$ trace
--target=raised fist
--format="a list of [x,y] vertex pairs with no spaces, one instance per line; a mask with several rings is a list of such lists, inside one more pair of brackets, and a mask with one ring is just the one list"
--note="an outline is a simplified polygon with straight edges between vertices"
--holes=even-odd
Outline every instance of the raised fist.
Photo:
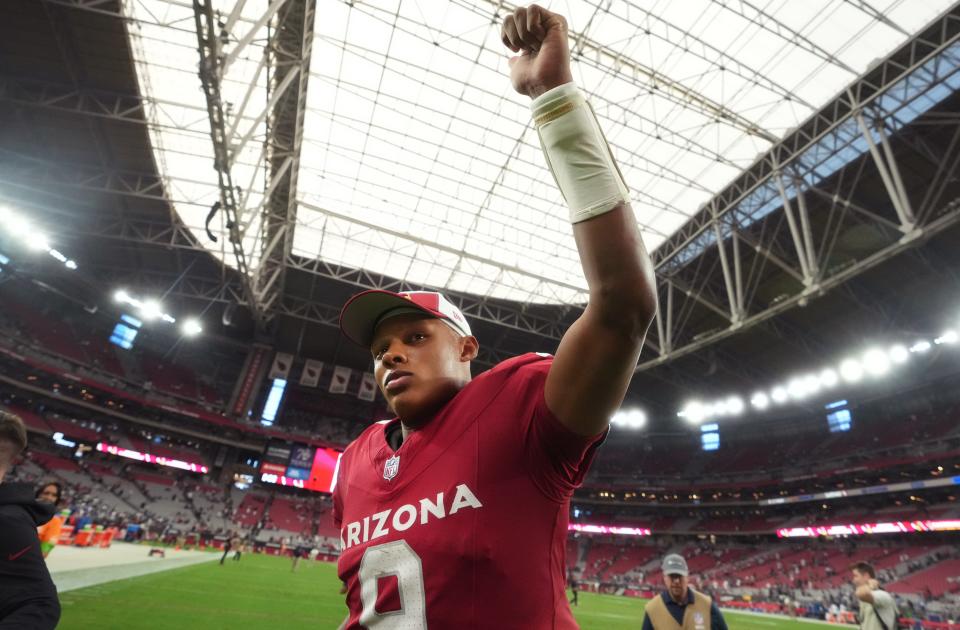
[[534,4],[527,7],[517,9],[504,19],[501,35],[503,43],[511,50],[521,54],[510,59],[512,85],[517,92],[534,98],[554,87],[572,81],[568,44],[567,21],[560,15]]

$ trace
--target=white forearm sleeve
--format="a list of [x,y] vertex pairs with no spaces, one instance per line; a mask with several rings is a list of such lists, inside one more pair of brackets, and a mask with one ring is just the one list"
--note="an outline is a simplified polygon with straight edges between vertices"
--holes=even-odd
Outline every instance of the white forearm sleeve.
[[574,83],[568,83],[552,89],[535,99],[531,105],[534,120],[548,166],[570,209],[570,221],[576,223],[610,211],[621,203],[629,202],[629,192],[591,107]]

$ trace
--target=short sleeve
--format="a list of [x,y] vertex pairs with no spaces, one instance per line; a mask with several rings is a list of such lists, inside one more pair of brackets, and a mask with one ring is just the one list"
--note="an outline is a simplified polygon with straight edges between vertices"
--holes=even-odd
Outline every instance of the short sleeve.
[[582,436],[573,432],[562,424],[547,407],[544,390],[547,375],[553,358],[547,358],[522,367],[514,377],[519,380],[525,394],[532,402],[522,422],[524,453],[528,472],[536,485],[547,497],[558,502],[566,501],[584,479],[599,447],[605,439],[607,431],[595,436]]
[[874,607],[879,611],[886,611],[894,609],[894,601],[892,596],[888,592],[881,590],[874,590],[872,593]]

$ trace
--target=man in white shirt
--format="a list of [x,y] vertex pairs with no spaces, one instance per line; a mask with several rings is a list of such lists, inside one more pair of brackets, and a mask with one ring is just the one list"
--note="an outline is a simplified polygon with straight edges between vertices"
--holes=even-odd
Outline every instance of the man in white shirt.
[[891,595],[879,587],[874,567],[867,562],[858,562],[851,565],[852,579],[860,609],[858,617],[861,630],[895,630],[897,626],[897,617],[898,613],[895,601]]

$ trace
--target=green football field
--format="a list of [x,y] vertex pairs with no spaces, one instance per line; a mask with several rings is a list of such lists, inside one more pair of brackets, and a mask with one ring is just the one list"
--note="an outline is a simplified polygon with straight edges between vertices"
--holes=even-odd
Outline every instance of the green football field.
[[[107,629],[164,628],[189,630],[236,629],[244,630],[308,628],[312,630],[338,627],[346,612],[333,564],[303,562],[293,574],[290,559],[250,554],[237,563],[228,560],[224,566],[211,562],[68,592],[61,595],[62,609],[60,629]],[[575,614],[583,630],[639,629],[642,620],[643,602],[637,599],[582,593]],[[737,630],[803,629],[812,630],[820,626],[778,619],[727,613],[728,627]]]

